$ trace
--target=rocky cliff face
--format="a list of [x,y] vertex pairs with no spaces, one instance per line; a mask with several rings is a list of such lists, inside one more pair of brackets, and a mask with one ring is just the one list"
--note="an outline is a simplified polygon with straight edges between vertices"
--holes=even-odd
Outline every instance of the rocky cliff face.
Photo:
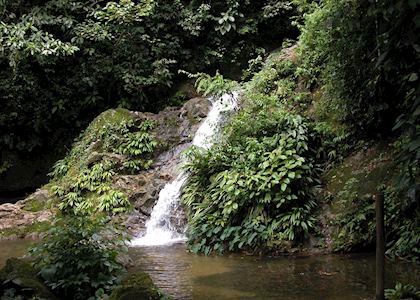
[[[210,104],[209,100],[205,98],[194,98],[186,102],[181,108],[171,107],[167,108],[157,114],[116,110],[106,111],[93,121],[84,134],[91,136],[88,143],[82,147],[83,137],[73,146],[82,149],[75,155],[70,152],[71,159],[66,160],[69,165],[65,166],[74,177],[78,177],[77,170],[86,169],[105,159],[109,160],[116,166],[122,165],[130,158],[123,154],[104,151],[102,136],[94,136],[93,128],[106,125],[119,125],[114,123],[122,122],[121,115],[135,122],[152,121],[156,125],[151,132],[159,144],[152,155],[153,163],[147,170],[143,170],[129,174],[125,172],[115,172],[110,181],[113,189],[123,192],[133,206],[134,210],[128,214],[118,215],[118,220],[125,224],[131,233],[136,234],[144,228],[145,221],[147,220],[163,186],[177,176],[180,171],[180,157],[182,152],[189,147],[193,137],[201,122],[206,116],[209,110]],[[54,214],[60,201],[54,194],[54,189],[61,188],[72,183],[52,179],[51,182],[27,198],[15,204],[6,204],[0,205],[0,238],[11,237],[25,237],[32,235],[35,227],[40,231],[49,226],[36,226],[36,224],[45,224]]]

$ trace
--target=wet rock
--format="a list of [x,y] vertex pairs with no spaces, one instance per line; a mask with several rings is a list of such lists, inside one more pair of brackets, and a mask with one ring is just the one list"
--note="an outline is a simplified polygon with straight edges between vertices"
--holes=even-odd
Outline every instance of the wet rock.
[[36,272],[29,263],[21,259],[12,258],[7,260],[5,267],[0,272],[0,299],[30,299],[34,298],[49,299],[57,299],[55,297],[38,277]]
[[181,116],[185,116],[189,118],[189,119],[196,118],[205,118],[209,112],[211,103],[210,102],[207,98],[199,97],[192,99],[185,103],[181,110]]
[[179,129],[178,133],[182,141],[191,141],[193,137],[196,130],[197,130],[202,119],[206,117],[209,111],[211,106],[211,102],[206,98],[197,97],[199,98],[194,98],[185,103],[180,112],[180,116],[182,121]]
[[149,171],[147,172],[142,172],[138,175],[122,175],[117,177],[114,183],[114,187],[126,193],[130,201],[134,206],[134,207],[150,214],[153,207],[159,196],[159,192],[168,181],[160,177],[160,172]]
[[11,228],[24,227],[39,222],[44,222],[50,220],[53,214],[49,211],[31,212],[24,210],[22,205],[14,204],[4,204],[0,206],[0,230],[3,230]]
[[129,233],[135,236],[139,234],[140,232],[144,231],[146,222],[150,216],[145,213],[140,211],[136,209],[135,209],[127,215],[122,221],[122,223],[127,229]]
[[129,300],[140,299],[155,300],[162,299],[163,295],[156,286],[148,274],[143,272],[130,274],[122,280],[121,284],[115,288],[109,298],[109,300]]
[[52,211],[46,208],[47,201],[50,199],[50,195],[48,191],[41,188],[24,200],[20,200],[15,204],[7,203],[0,206],[0,239],[11,239],[28,237],[31,238],[36,238],[39,234],[38,230],[43,229],[37,224],[44,224],[48,222],[52,219],[53,215]]
[[129,214],[124,222],[123,222],[126,227],[131,233],[136,234],[143,231],[146,222],[150,216],[152,210],[159,196],[159,192],[167,182],[169,182],[172,177],[166,173],[162,174],[158,171],[150,171],[142,172],[138,175],[123,175],[116,177],[113,186],[122,191],[127,195],[135,210]]

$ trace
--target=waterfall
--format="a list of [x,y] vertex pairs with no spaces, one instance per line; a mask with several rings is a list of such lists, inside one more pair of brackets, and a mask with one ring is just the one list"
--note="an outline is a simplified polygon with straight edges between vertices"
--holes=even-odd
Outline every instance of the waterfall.
[[[146,223],[146,232],[144,236],[135,239],[131,241],[131,246],[152,246],[169,244],[187,239],[184,234],[177,231],[176,225],[171,220],[171,216],[176,207],[180,205],[180,199],[182,188],[188,177],[187,172],[182,172],[175,180],[165,185],[159,194],[159,198],[151,213],[151,217]],[[234,92],[225,94],[219,98],[211,98],[212,106],[206,118],[198,129],[191,144],[205,149],[209,149],[213,145],[215,137],[220,130],[224,120],[223,116],[225,112],[233,111],[237,105],[238,92]]]

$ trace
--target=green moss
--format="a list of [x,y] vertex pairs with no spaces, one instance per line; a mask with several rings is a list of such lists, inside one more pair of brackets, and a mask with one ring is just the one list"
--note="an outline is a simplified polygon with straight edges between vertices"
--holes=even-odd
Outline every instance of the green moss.
[[91,131],[96,132],[98,132],[106,123],[110,123],[117,124],[124,122],[127,122],[134,119],[132,114],[131,114],[129,110],[121,108],[116,108],[118,109],[111,109],[104,112],[94,119],[87,129],[87,132]]
[[[357,194],[360,197],[369,198],[377,192],[377,188],[383,184],[390,185],[394,177],[397,173],[395,164],[392,159],[392,149],[386,145],[378,145],[360,150],[345,158],[342,163],[336,165],[324,174],[323,179],[325,187],[321,195],[326,199],[320,199],[322,203],[327,199],[331,199],[328,206],[328,210],[334,215],[343,213],[344,206],[339,204],[342,192],[346,190],[346,183],[353,181],[357,183],[352,186],[352,192]],[[325,198],[326,195],[330,198]]]
[[45,222],[37,222],[27,226],[17,227],[7,229],[3,229],[0,233],[0,238],[15,236],[19,238],[24,238],[28,235],[32,233],[42,233],[48,231],[50,227],[50,223],[47,221],[43,221]]
[[100,211],[114,212],[115,213],[130,210],[130,204],[126,194],[112,187],[112,178],[118,174],[133,174],[150,168],[159,145],[152,130],[156,127],[156,123],[151,120],[136,121],[133,114],[124,109],[107,110],[96,118],[74,144],[68,156],[56,163],[52,172],[53,178],[50,190],[53,196],[59,199],[58,209],[65,210],[83,211],[85,213],[94,213]]
[[151,300],[166,299],[171,299],[166,296],[157,288],[148,274],[143,272],[138,273],[130,274],[122,281],[120,285],[115,288],[110,296],[109,300],[129,300],[146,299]]
[[324,177],[327,186],[327,190],[332,194],[336,194],[343,189],[345,185],[351,178],[355,178],[359,183],[357,187],[357,191],[359,195],[374,194],[379,186],[383,184],[388,184],[392,182],[393,178],[397,173],[396,167],[394,162],[392,159],[392,149],[386,145],[379,145],[361,150],[346,158],[343,163],[339,164],[327,172]]
[[5,267],[0,271],[0,279],[1,287],[0,291],[4,292],[9,289],[15,289],[15,296],[20,296],[25,297],[22,299],[28,299],[32,297],[39,297],[45,299],[56,299],[53,295],[42,282],[38,277],[36,272],[29,263],[20,259],[12,258],[7,260]]
[[39,199],[33,198],[31,198],[26,201],[24,206],[23,209],[27,211],[33,212],[37,212],[41,211],[46,208],[47,203]]

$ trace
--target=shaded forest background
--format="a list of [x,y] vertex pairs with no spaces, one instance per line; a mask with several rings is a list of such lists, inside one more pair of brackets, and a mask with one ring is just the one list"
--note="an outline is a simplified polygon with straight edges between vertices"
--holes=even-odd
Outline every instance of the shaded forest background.
[[[33,187],[42,182],[52,162],[65,153],[67,147],[93,117],[108,108],[117,106],[137,110],[156,112],[166,106],[179,104],[191,95],[179,89],[179,84],[187,78],[177,72],[181,70],[193,72],[205,71],[211,74],[218,70],[229,77],[239,79],[242,70],[251,62],[258,67],[253,59],[266,56],[270,50],[279,47],[283,40],[300,38],[300,59],[299,74],[311,91],[321,90],[323,103],[337,122],[348,125],[354,137],[399,137],[398,159],[404,167],[405,182],[412,182],[418,170],[417,163],[420,155],[419,106],[419,16],[416,12],[419,5],[418,0],[402,1],[320,1],[249,1],[180,1],[90,1],[52,0],[54,1],[0,1],[0,89],[1,105],[0,118],[1,190],[18,189],[14,179],[26,172],[28,182],[19,182],[20,188]],[[40,162],[34,162],[34,156],[39,158]],[[36,172],[42,179],[36,180]]]

